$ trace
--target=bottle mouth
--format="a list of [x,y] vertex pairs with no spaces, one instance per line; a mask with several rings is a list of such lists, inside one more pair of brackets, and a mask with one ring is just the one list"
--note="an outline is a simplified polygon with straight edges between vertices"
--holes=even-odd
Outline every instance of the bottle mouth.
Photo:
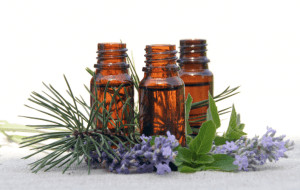
[[173,61],[177,60],[177,56],[176,55],[178,51],[177,52],[176,47],[175,45],[165,44],[155,44],[153,45],[147,45],[145,49],[146,53],[145,55],[146,59],[145,63],[149,64],[157,62],[166,61]]
[[124,43],[108,42],[106,43],[98,43],[98,49],[97,53],[114,52],[123,52],[125,53],[128,49],[126,48],[126,44]]
[[180,52],[180,58],[177,62],[181,64],[185,62],[185,61],[197,63],[207,63],[211,61],[206,57],[206,53],[207,49],[206,48],[207,44],[205,39],[183,39],[181,40],[180,41],[180,48],[179,46]]
[[126,45],[125,43],[121,43],[110,42],[106,43],[98,43],[98,50],[97,52],[98,56],[97,58],[100,62],[101,60],[118,59],[122,59],[128,57],[127,53],[126,53],[128,49],[127,50]]
[[203,47],[201,46],[206,46],[207,44],[205,39],[184,39],[180,40],[180,47],[184,47],[188,46],[189,47],[194,46]]
[[181,55],[183,53],[205,53],[207,51],[206,47],[207,45],[206,40],[202,39],[183,39],[185,40],[180,40],[180,47],[179,47]]
[[144,56],[149,56],[157,54],[176,54],[177,52],[176,47],[175,45],[165,44],[154,44],[152,45],[147,45],[145,49],[146,53],[147,54]]
[[97,64],[94,65],[95,68],[102,69],[112,67],[124,68],[128,68],[128,66],[126,62],[126,57],[128,57],[127,53],[126,53],[128,49],[126,48],[126,44],[124,43],[106,42],[108,43],[98,43],[97,48],[98,46],[97,57]]

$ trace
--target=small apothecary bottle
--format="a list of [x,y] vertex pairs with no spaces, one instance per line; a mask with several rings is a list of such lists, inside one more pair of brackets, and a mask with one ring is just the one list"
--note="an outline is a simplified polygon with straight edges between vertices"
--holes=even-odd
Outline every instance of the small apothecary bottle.
[[[134,108],[134,89],[133,82],[128,72],[129,65],[126,62],[127,53],[126,43],[99,43],[98,46],[97,56],[98,61],[94,66],[96,69],[95,74],[90,83],[91,84],[90,88],[94,95],[96,94],[100,103],[104,101],[106,110],[112,112],[111,116],[106,115],[109,119],[105,118],[97,119],[97,128],[103,128],[103,127],[112,133],[119,132],[118,130],[122,130],[123,132],[132,128],[125,125],[131,123],[133,118],[132,108]],[[129,97],[131,98],[129,102],[130,106],[126,105],[127,107],[125,111],[123,107],[125,102]],[[118,92],[118,94],[114,96],[121,84],[122,86]],[[91,96],[91,107],[94,103],[94,100]],[[100,108],[100,113],[103,113],[103,108]],[[105,94],[104,92],[107,85],[108,87]]]
[[176,45],[147,45],[145,51],[146,49],[146,67],[143,68],[144,73],[144,77],[139,86],[139,106],[140,114],[139,121],[141,129],[141,133],[147,136],[154,135],[165,135],[168,130],[177,138],[182,145],[185,145],[185,118],[184,95],[184,83],[180,78],[178,72],[180,68],[176,64],[177,57],[176,56]]
[[[189,39],[185,40],[180,40],[180,58],[177,60],[181,68],[179,74],[181,78],[185,84],[185,93],[186,97],[189,93],[192,97],[194,102],[198,102],[203,100],[208,99],[208,91],[213,95],[213,76],[212,72],[208,68],[208,64],[209,60],[206,56],[206,40],[198,39]],[[190,110],[190,126],[196,130],[201,127],[201,126],[204,121],[194,122],[193,121],[201,119],[205,119],[206,114],[208,106],[200,108]]]

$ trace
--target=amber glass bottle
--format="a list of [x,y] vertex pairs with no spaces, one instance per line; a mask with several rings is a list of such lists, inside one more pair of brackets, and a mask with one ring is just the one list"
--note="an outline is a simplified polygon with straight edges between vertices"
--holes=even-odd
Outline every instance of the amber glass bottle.
[[[206,40],[198,39],[191,39],[186,40],[180,40],[180,58],[177,60],[181,68],[179,74],[181,78],[185,84],[185,93],[186,97],[189,93],[192,97],[194,102],[198,102],[203,100],[208,99],[208,94],[209,90],[213,96],[213,75],[211,71],[209,71],[208,66],[209,59],[206,56]],[[201,108],[194,109],[190,111],[190,126],[197,129],[199,128],[203,122],[192,122],[201,118],[201,117],[205,119],[206,112],[208,107],[203,107]]]
[[175,45],[148,45],[146,48],[146,67],[143,68],[144,73],[144,77],[139,86],[139,104],[140,116],[139,121],[141,129],[141,133],[147,135],[165,135],[167,131],[170,131],[179,141],[182,145],[185,145],[185,119],[184,96],[184,84],[178,74],[179,67],[176,64],[177,57],[176,56],[177,51]]
[[[107,129],[112,133],[116,132],[116,128],[120,128],[121,124],[128,124],[130,119],[124,116],[125,112],[122,113],[124,103],[128,97],[132,97],[130,102],[132,109],[134,106],[134,89],[133,82],[128,72],[129,65],[126,62],[127,53],[126,44],[122,43],[99,43],[98,46],[97,56],[98,61],[94,66],[96,69],[95,76],[91,80],[91,90],[93,94],[97,94],[97,98],[101,103],[105,98],[106,110],[111,110],[112,116],[107,123]],[[97,128],[103,128],[103,123],[99,118],[97,121]],[[114,93],[123,83],[123,86],[120,90],[118,95],[113,98]],[[130,110],[131,110],[128,105],[127,113],[132,114]],[[108,82],[109,81],[107,92],[105,93],[105,88]],[[97,93],[95,93],[95,88],[94,81],[96,84]],[[125,131],[130,127],[126,127],[121,130]],[[94,101],[91,97],[91,105],[93,105]],[[99,111],[103,113],[102,107]],[[110,103],[114,100],[112,104]],[[120,122],[115,122],[118,120]]]

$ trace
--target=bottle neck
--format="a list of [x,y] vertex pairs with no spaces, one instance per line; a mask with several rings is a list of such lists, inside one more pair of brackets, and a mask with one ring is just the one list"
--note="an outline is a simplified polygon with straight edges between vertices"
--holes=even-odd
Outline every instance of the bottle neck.
[[119,72],[124,71],[122,72],[126,71],[129,66],[126,62],[127,55],[127,51],[126,44],[122,43],[99,43],[98,45],[98,49],[97,54],[98,54],[97,59],[97,64],[94,65],[95,69],[96,67],[96,72],[101,72],[101,70],[119,70]]
[[206,64],[210,61],[207,57],[206,54],[207,48],[206,50],[207,43],[206,45],[206,40],[196,39],[192,40],[180,40],[180,57],[177,61],[182,69],[208,69],[208,64]]
[[161,78],[166,78],[171,77],[178,76],[178,70],[180,69],[176,64],[177,56],[176,58],[176,53],[177,53],[175,45],[147,45],[145,51],[146,49],[146,56],[145,54],[146,59],[145,64],[146,62],[146,67],[142,68],[145,73],[144,77]]
[[107,68],[109,67],[105,67],[98,69],[96,68],[95,74],[98,75],[96,74],[107,75],[115,75],[124,74],[128,74],[128,69],[124,69],[119,67],[112,68],[114,67]]
[[208,69],[208,63],[191,62],[190,62],[186,61],[187,62],[181,63],[179,64],[182,70],[189,71],[204,71],[202,70]]

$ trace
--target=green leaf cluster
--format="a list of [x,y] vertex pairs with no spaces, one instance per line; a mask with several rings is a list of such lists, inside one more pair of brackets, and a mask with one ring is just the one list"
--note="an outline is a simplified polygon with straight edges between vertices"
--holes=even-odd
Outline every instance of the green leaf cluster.
[[243,136],[248,134],[243,131],[245,124],[241,123],[240,120],[240,115],[236,113],[236,111],[234,106],[233,104],[229,124],[227,130],[222,136],[216,136],[215,139],[215,145],[218,146],[226,143],[226,141],[235,141],[241,138]]
[[[197,129],[191,128],[189,127],[189,123],[199,122],[203,122],[207,120],[207,114],[204,113],[199,116],[189,118],[188,114],[190,110],[208,106],[211,106],[209,100],[210,99],[208,99],[201,101],[192,103],[189,103],[190,99],[192,99],[191,95],[189,99],[189,95],[187,98],[186,105],[186,112],[187,116],[186,118],[186,122],[188,122],[186,126],[187,126],[187,133],[186,134],[198,133],[200,131]],[[226,99],[235,95],[239,93],[237,91],[239,87],[235,87],[233,88],[227,87],[224,91],[217,95],[213,97],[214,102],[212,103],[218,102],[222,100]],[[232,107],[227,107],[227,108],[220,110],[216,113],[215,114],[221,115],[231,112],[228,110]],[[218,129],[220,122],[216,124]]]
[[[219,128],[221,124],[217,108],[213,98],[209,93],[209,107],[207,111],[207,121],[203,123],[196,137],[192,138],[188,135],[187,135],[187,147],[178,147],[178,154],[175,160],[175,164],[178,168],[178,171],[185,173],[192,173],[197,171],[208,170],[234,171],[237,169],[237,166],[233,164],[234,158],[228,155],[222,154],[210,154],[210,150],[212,149],[213,143],[216,137],[216,132],[217,128]],[[186,118],[188,118],[190,104],[193,100],[189,94],[185,105],[189,107],[186,109],[187,113]],[[187,128],[190,128],[188,122],[187,124]],[[190,129],[186,129],[187,134],[189,130]]]

